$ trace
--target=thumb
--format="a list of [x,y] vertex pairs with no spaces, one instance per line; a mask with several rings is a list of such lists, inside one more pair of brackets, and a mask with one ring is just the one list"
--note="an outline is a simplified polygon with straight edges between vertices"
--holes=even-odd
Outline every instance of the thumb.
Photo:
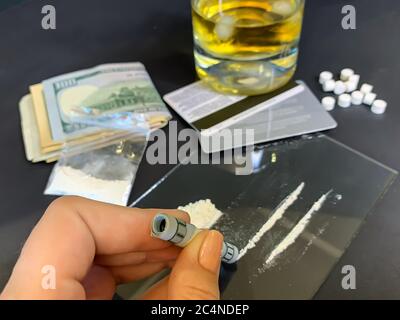
[[187,247],[182,250],[171,272],[168,291],[169,298],[175,300],[218,300],[220,297],[218,282],[219,273],[221,261],[221,254],[223,242],[223,238],[222,234],[216,231],[201,231],[190,243]]

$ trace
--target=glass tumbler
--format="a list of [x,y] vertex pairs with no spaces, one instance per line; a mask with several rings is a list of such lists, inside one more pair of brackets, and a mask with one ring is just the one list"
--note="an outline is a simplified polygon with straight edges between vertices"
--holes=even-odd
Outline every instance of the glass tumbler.
[[198,76],[216,90],[227,94],[248,95],[255,95],[270,92],[286,84],[292,77],[296,69],[298,53],[298,46],[301,32],[305,0],[191,0],[194,36],[194,52],[196,69]]

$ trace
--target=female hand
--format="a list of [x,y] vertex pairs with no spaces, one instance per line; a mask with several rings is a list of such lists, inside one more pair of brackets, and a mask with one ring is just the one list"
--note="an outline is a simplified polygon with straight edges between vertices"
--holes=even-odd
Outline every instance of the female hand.
[[[121,207],[77,197],[63,197],[52,203],[32,232],[24,246],[7,285],[1,295],[1,299],[111,299],[118,284],[126,283],[145,278],[158,272],[165,268],[172,267],[171,274],[148,291],[143,298],[150,299],[219,299],[218,279],[223,236],[215,231],[202,231],[186,248],[182,249],[150,236],[151,221],[156,214],[161,212],[172,215],[189,222],[189,216],[184,212],[176,210],[141,209]],[[51,273],[42,273],[54,270],[54,285],[46,285]]]

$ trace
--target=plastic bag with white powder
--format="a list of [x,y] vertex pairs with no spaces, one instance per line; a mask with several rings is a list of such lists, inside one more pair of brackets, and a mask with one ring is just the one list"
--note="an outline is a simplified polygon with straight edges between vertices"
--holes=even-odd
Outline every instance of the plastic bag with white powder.
[[54,168],[48,182],[45,192],[46,195],[76,195],[91,199],[114,204],[126,206],[129,198],[138,167],[147,144],[148,138],[147,134],[129,133],[116,134],[114,138],[91,146],[65,147],[60,159]]

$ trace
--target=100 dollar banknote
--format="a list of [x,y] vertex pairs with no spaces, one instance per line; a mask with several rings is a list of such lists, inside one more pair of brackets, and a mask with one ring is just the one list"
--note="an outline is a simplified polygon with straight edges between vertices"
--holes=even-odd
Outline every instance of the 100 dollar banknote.
[[120,119],[134,119],[136,114],[138,121],[142,121],[143,117],[150,123],[154,117],[159,123],[166,123],[171,116],[165,105],[154,86],[152,81],[145,68],[141,63],[120,63],[101,65],[94,68],[75,72],[49,79],[43,82],[44,93],[53,140],[64,140],[84,136],[102,130],[94,124],[104,125],[107,120],[107,127],[112,127],[114,121],[116,126],[120,124]]

